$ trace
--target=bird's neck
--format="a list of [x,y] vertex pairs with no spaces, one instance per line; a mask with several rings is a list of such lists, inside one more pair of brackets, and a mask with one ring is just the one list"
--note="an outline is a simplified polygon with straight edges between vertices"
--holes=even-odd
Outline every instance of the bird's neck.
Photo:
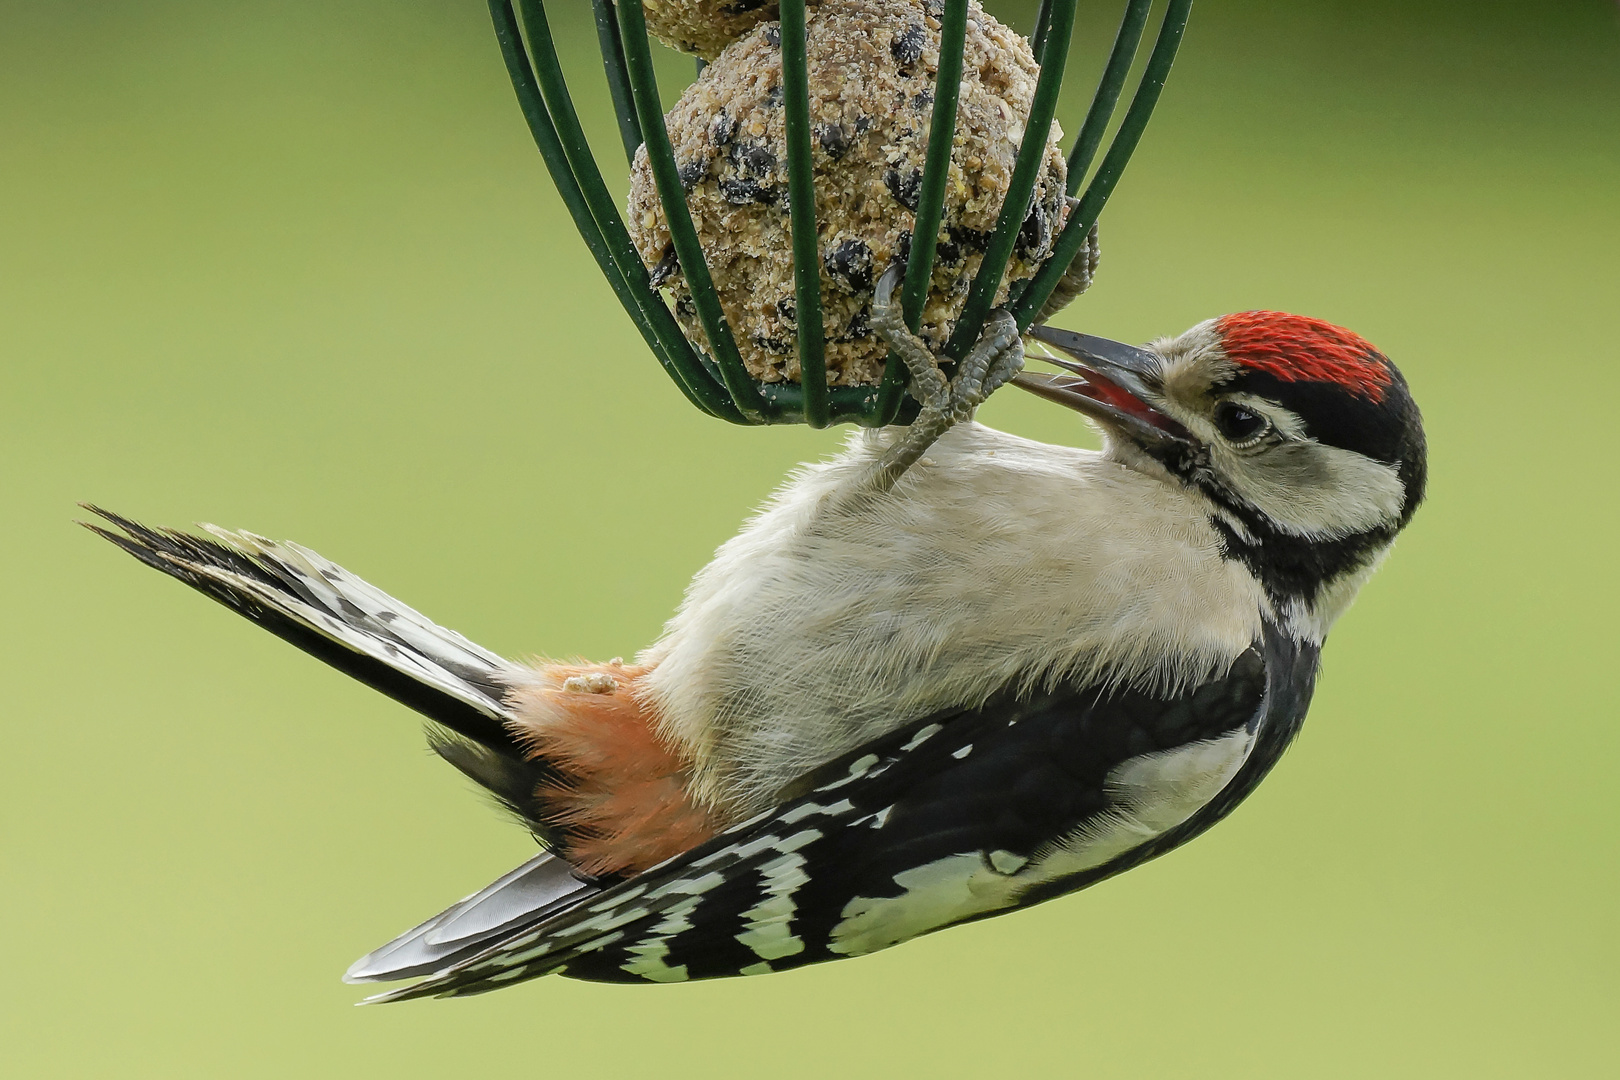
[[1306,538],[1281,530],[1252,507],[1234,501],[1216,485],[1178,475],[1163,463],[1126,441],[1110,439],[1104,454],[1123,465],[1179,489],[1200,503],[1221,540],[1227,557],[1244,565],[1262,586],[1277,619],[1295,640],[1320,646],[1335,621],[1347,610],[1363,584],[1370,578],[1392,546],[1397,527],[1380,527],[1334,539]]
[[1222,537],[1228,556],[1242,562],[1262,585],[1278,617],[1296,639],[1321,644],[1334,623],[1346,611],[1365,582],[1372,576],[1392,546],[1394,530],[1378,529],[1329,540],[1309,539],[1286,534],[1257,521],[1239,521],[1224,507],[1211,514],[1211,522]]

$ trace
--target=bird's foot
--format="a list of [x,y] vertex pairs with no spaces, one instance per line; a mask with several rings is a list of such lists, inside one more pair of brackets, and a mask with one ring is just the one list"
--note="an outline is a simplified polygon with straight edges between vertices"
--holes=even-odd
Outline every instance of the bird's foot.
[[901,268],[897,264],[886,271],[875,289],[872,326],[907,366],[911,376],[910,393],[923,406],[915,420],[877,462],[865,486],[869,493],[884,493],[950,428],[970,417],[979,405],[1023,368],[1024,358],[1021,336],[1013,317],[1002,308],[993,313],[974,347],[960,363],[954,378],[947,379],[929,346],[906,326],[902,306],[894,293],[901,279]]

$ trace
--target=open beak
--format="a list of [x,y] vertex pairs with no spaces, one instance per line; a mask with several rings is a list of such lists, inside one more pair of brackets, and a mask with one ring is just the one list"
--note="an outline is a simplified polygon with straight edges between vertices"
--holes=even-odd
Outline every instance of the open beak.
[[1070,374],[1018,373],[1011,382],[1028,391],[1093,418],[1147,446],[1169,443],[1192,444],[1195,439],[1182,425],[1148,403],[1149,388],[1157,381],[1160,361],[1156,355],[1144,349],[1098,337],[1038,325],[1027,333],[1071,359],[1045,358]]

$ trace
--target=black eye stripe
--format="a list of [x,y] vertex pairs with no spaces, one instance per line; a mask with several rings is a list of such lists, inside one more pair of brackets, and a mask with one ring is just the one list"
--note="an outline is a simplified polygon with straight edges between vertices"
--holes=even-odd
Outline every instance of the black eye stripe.
[[1386,463],[1402,462],[1412,457],[1414,440],[1421,444],[1420,421],[1403,380],[1397,375],[1380,403],[1346,393],[1334,385],[1305,381],[1283,381],[1261,372],[1246,372],[1224,387],[1275,401],[1304,421],[1306,436],[1324,444],[1351,450]]

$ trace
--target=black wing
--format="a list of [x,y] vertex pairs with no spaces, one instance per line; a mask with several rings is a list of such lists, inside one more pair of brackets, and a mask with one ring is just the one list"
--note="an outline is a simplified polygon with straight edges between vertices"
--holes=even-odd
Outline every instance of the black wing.
[[[774,971],[866,952],[924,933],[1082,888],[1179,844],[1225,815],[1269,769],[1299,726],[1316,660],[1268,631],[1266,639],[1238,657],[1227,673],[1173,699],[1129,688],[1074,688],[1021,701],[1009,694],[978,708],[921,720],[816,771],[781,805],[652,870],[518,931],[418,983],[379,995],[373,1001],[474,994],[553,972],[595,981],[675,981]],[[1221,764],[1212,777],[1197,775],[1204,760]],[[1193,802],[1149,804],[1161,795]]]

